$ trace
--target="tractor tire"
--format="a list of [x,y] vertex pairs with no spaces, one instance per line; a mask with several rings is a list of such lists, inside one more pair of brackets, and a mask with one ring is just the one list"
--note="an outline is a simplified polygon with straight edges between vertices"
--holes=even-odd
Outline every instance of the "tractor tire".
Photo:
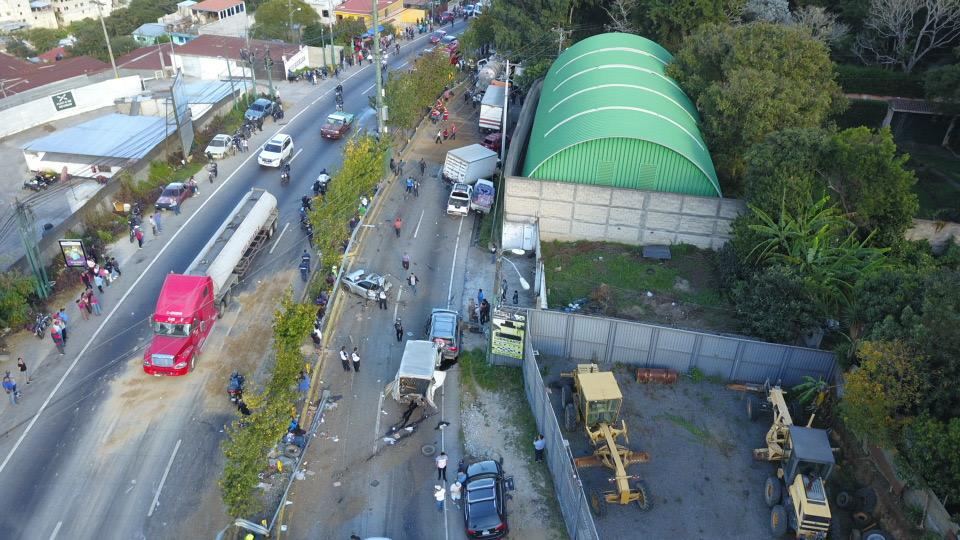
[[857,509],[864,512],[872,514],[876,510],[878,499],[877,495],[874,489],[870,487],[865,487],[856,491],[854,495],[857,505]]
[[872,530],[862,534],[862,540],[889,540],[890,537],[882,530]]
[[604,493],[598,490],[594,490],[590,496],[590,507],[596,517],[602,518],[606,515],[607,507],[607,503]]
[[567,384],[563,384],[561,387],[561,407],[565,408],[571,401],[572,388]]
[[641,480],[638,480],[634,483],[633,490],[639,493],[640,497],[636,502],[638,509],[642,511],[648,511],[652,509],[653,505],[653,501],[650,495],[649,489],[645,482]]
[[852,515],[854,526],[861,529],[869,525],[873,522],[873,517],[869,513],[861,511],[855,511]]
[[285,456],[292,459],[296,459],[302,453],[302,449],[294,444],[290,444],[285,447],[284,452]]
[[578,422],[576,407],[573,403],[569,403],[565,406],[564,413],[564,426],[567,432],[571,432],[576,431]]
[[782,487],[780,481],[777,477],[771,475],[766,478],[764,489],[764,499],[768,507],[772,508],[776,505],[780,504],[782,496]]
[[748,396],[747,401],[747,406],[746,411],[748,420],[752,422],[753,421],[757,420],[761,411],[761,403],[758,397],[752,396]]
[[851,508],[853,501],[853,496],[849,492],[845,491],[840,491],[835,498],[835,502],[838,508],[846,510]]
[[773,537],[779,538],[785,535],[788,529],[788,520],[785,508],[781,505],[776,505],[771,508],[770,517],[770,530]]

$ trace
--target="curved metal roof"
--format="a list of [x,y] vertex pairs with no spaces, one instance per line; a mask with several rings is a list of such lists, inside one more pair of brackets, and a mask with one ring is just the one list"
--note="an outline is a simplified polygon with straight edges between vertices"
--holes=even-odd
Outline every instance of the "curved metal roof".
[[697,110],[680,88],[663,70],[673,57],[658,44],[639,36],[620,33],[607,33],[585,39],[566,50],[555,62],[545,78],[524,164],[525,177],[719,197],[721,192],[709,152],[699,131]]

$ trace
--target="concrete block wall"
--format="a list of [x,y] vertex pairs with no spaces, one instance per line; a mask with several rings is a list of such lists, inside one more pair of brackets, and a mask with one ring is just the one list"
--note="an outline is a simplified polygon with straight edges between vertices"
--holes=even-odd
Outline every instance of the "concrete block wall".
[[515,176],[506,176],[505,219],[509,221],[528,222],[538,221],[542,240],[574,241],[579,240],[612,241],[636,245],[688,243],[702,248],[719,249],[730,237],[730,227],[732,220],[745,210],[745,205],[737,199],[713,198],[531,179]]

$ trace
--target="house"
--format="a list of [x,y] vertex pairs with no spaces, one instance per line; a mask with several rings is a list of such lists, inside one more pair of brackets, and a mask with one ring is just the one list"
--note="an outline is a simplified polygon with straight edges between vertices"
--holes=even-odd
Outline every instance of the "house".
[[137,70],[150,72],[163,71],[172,71],[173,63],[172,57],[173,53],[170,44],[165,43],[147,46],[136,49],[116,59],[117,67],[122,70]]
[[0,22],[11,25],[3,29],[8,30],[15,25],[21,25],[33,28],[47,28],[54,29],[58,28],[56,13],[53,4],[50,0],[3,0],[0,4]]
[[228,77],[249,77],[250,59],[254,59],[253,64],[257,79],[267,80],[267,73],[264,60],[268,56],[273,60],[269,75],[275,80],[282,80],[286,74],[284,64],[295,58],[307,57],[306,49],[296,45],[235,37],[209,34],[203,34],[184,45],[174,49],[174,67],[181,69],[184,75],[204,79],[222,79]]
[[[403,26],[414,23],[428,16],[428,11],[414,7],[408,7],[404,0],[378,0],[377,4],[379,23],[389,22]],[[362,20],[368,27],[372,26],[372,2],[368,0],[347,0],[333,10],[336,20],[348,19],[352,18]]]
[[37,88],[76,77],[95,75],[111,69],[111,65],[94,58],[82,56],[63,59],[54,63],[34,65],[28,63],[26,69],[21,69],[9,75],[2,75],[7,72],[5,65],[10,63],[0,57],[0,76],[4,76],[2,90],[2,97],[6,97],[32,89]]
[[202,25],[211,23],[222,20],[237,15],[246,13],[246,8],[243,0],[204,0],[189,7],[196,22]]
[[304,0],[318,15],[322,24],[331,24],[335,21],[334,12],[337,7],[343,3],[343,0]]
[[156,43],[159,38],[168,35],[168,31],[165,24],[157,23],[145,23],[133,31],[132,34],[133,39],[142,44],[147,45],[152,45]]

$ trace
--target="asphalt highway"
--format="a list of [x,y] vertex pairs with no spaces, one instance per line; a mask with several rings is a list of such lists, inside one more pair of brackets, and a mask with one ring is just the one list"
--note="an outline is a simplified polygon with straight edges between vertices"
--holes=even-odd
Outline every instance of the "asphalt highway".
[[[290,186],[280,187],[278,170],[259,168],[254,150],[222,166],[215,184],[201,183],[202,201],[188,200],[184,216],[165,225],[168,242],[161,248],[148,246],[125,264],[123,277],[113,291],[95,332],[72,334],[67,356],[45,359],[45,377],[28,388],[34,399],[0,421],[0,537],[34,539],[73,538],[86,539],[194,538],[208,535],[208,530],[183,530],[186,521],[215,487],[219,471],[222,425],[230,419],[229,410],[210,401],[226,401],[226,381],[205,379],[202,356],[197,372],[181,379],[150,378],[136,370],[151,332],[147,323],[166,273],[183,272],[243,195],[252,188],[264,188],[277,196],[280,209],[278,233],[257,260],[250,284],[296,267],[305,240],[298,226],[297,207],[322,168],[338,169],[343,143],[322,140],[318,129],[326,115],[334,110],[333,85],[317,86],[278,126],[269,121],[256,143],[263,144],[267,135],[279,130],[292,136],[296,147]],[[358,113],[358,128],[375,129],[375,118],[366,100],[375,76],[371,66],[352,69],[343,74],[345,110]],[[413,43],[406,42],[400,56],[390,55],[390,68],[404,68],[423,46],[426,35]],[[229,331],[229,316],[214,331]],[[337,196],[334,182],[330,195]]]

